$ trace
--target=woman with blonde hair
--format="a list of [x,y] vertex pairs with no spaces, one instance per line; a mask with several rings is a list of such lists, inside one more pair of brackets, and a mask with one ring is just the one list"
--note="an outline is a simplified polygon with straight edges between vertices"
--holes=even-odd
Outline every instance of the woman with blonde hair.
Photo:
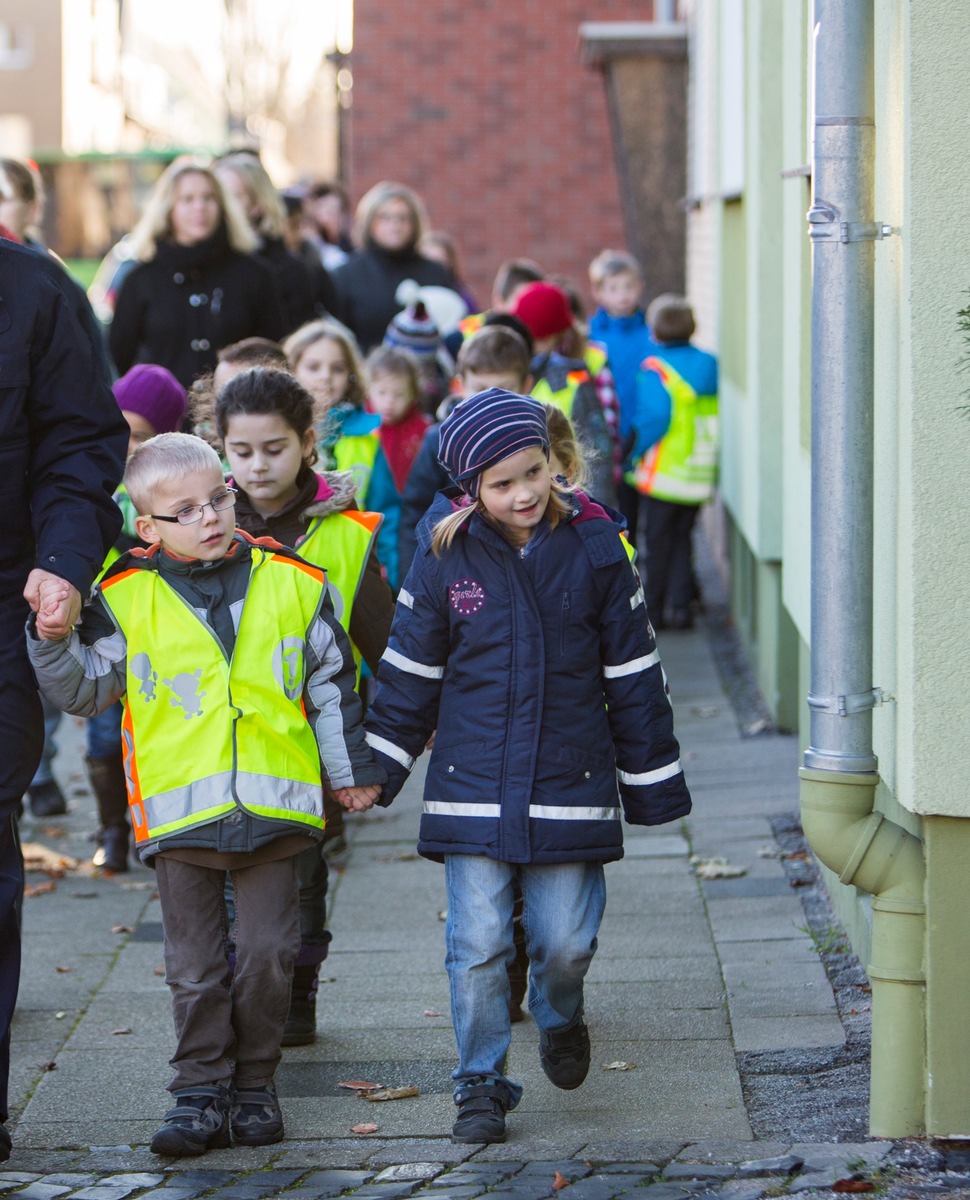
[[167,367],[185,388],[215,367],[219,348],[255,335],[279,341],[286,329],[276,282],[268,268],[252,256],[258,241],[239,205],[207,162],[192,158],[178,158],[163,173],[129,241],[137,264],[125,278],[118,293],[109,339],[110,352],[120,375],[137,362],[150,362]]
[[391,320],[408,302],[398,299],[398,291],[404,280],[412,280],[420,286],[432,285],[455,289],[456,281],[448,268],[423,256],[417,249],[418,242],[428,226],[425,204],[414,190],[401,183],[383,181],[373,186],[360,200],[355,214],[354,239],[359,248],[332,274],[338,297],[337,317],[353,331],[364,355],[381,342]]
[[268,267],[275,277],[283,308],[286,334],[306,323],[331,312],[336,304],[336,293],[329,274],[314,253],[312,264],[288,248],[284,240],[286,211],[283,199],[266,170],[253,153],[236,152],[219,160],[215,167],[216,173],[243,210],[258,241],[254,256]]

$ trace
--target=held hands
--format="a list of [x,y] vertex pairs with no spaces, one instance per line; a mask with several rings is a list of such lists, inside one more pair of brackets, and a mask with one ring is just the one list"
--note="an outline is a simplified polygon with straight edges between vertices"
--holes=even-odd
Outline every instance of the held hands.
[[40,568],[36,568],[29,573],[23,594],[36,616],[36,635],[43,640],[57,641],[66,638],[70,633],[80,614],[82,600],[79,591],[66,580]]
[[363,812],[371,808],[379,798],[382,790],[379,785],[365,785],[335,789],[333,794],[336,800],[349,811]]

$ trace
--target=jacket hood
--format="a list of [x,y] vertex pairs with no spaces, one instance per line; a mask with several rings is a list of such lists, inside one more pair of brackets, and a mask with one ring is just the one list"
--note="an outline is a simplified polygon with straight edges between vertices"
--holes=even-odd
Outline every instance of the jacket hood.
[[302,515],[305,518],[325,517],[337,512],[341,512],[353,506],[355,499],[355,487],[353,475],[350,471],[326,471],[321,473],[316,471],[317,489],[314,498],[304,509]]

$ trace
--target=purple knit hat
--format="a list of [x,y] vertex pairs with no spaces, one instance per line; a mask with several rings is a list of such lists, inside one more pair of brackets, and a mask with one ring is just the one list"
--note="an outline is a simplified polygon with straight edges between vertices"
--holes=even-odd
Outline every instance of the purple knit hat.
[[467,398],[458,404],[440,426],[439,462],[472,498],[477,498],[481,474],[490,467],[526,448],[540,445],[548,458],[550,444],[544,409],[540,402],[532,398],[498,388],[493,388]]
[[178,432],[185,417],[188,405],[186,391],[170,371],[157,364],[137,364],[113,384],[112,390],[120,409],[141,415],[155,430],[156,434]]

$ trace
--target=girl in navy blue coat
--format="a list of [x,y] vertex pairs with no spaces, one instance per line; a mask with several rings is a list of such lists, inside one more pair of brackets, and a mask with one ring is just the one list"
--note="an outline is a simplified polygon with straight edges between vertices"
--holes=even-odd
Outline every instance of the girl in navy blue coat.
[[612,515],[582,494],[559,487],[548,470],[549,440],[543,406],[531,398],[493,388],[461,402],[441,426],[440,461],[463,490],[439,494],[418,530],[418,551],[400,593],[368,726],[368,741],[389,778],[381,803],[394,799],[433,731],[437,731],[426,780],[418,850],[445,865],[448,900],[446,961],[458,1054],[453,1141],[491,1142],[505,1139],[505,1113],[519,1102],[523,1089],[504,1074],[510,1040],[508,963],[512,957],[513,884],[521,885],[530,965],[529,1009],[540,1031],[539,1059],[547,1077],[560,1089],[578,1088],[587,1075],[591,1052],[583,1008],[583,982],[594,952],[605,903],[604,864],[622,857],[621,815],[633,824],[654,825],[682,818],[691,810],[666,688],[640,584]]

